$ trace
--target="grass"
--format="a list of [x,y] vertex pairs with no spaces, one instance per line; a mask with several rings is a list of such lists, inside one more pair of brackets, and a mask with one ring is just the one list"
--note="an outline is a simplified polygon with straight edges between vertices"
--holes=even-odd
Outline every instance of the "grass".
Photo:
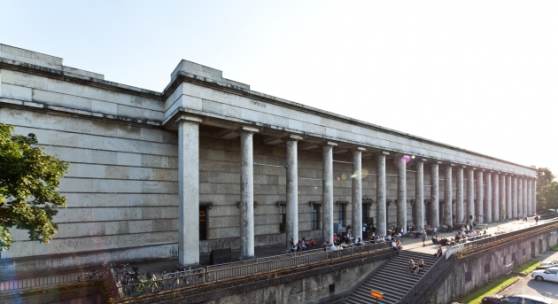
[[519,277],[515,275],[509,275],[504,277],[485,286],[477,290],[462,300],[463,303],[474,304],[480,304],[483,298],[486,296],[498,293],[513,284],[519,280]]
[[558,244],[552,247],[551,248],[552,251],[558,251]]
[[478,289],[474,292],[463,299],[462,300],[463,303],[474,304],[480,304],[483,298],[490,295],[496,294],[500,292],[511,285],[517,282],[520,278],[520,276],[526,276],[538,267],[541,262],[534,260],[521,265],[515,268],[512,275],[508,275],[490,283],[483,287]]
[[526,276],[536,269],[540,264],[542,262],[534,260],[536,261],[531,261],[517,267],[514,271],[516,273],[517,273],[522,276]]

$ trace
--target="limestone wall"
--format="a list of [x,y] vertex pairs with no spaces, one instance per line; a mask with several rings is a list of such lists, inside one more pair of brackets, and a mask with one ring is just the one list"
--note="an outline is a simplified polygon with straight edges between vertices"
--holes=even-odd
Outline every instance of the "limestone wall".
[[[55,219],[59,226],[57,237],[47,245],[28,241],[25,231],[14,231],[16,242],[7,255],[13,257],[18,257],[115,249],[136,248],[137,257],[156,256],[170,256],[176,253],[177,229],[177,133],[156,127],[99,119],[91,119],[40,111],[3,107],[0,111],[0,121],[14,126],[17,134],[34,133],[45,151],[70,163],[69,170],[61,185],[61,192],[68,198],[68,208],[60,210]],[[226,247],[239,248],[239,209],[237,203],[240,199],[240,143],[238,138],[229,140],[218,138],[212,128],[202,128],[200,146],[200,202],[213,204],[208,212],[209,218],[208,241],[202,241],[202,253],[208,253],[211,249]],[[278,201],[284,201],[286,192],[285,147],[281,145],[266,145],[258,134],[255,139],[255,218],[257,245],[285,243],[285,235],[280,233],[281,211]],[[301,236],[313,239],[321,235],[320,230],[312,230],[312,214],[311,201],[322,201],[322,163],[320,150],[300,151],[299,170],[300,196],[299,217]],[[351,184],[352,166],[349,153],[334,155],[335,201],[351,202]],[[363,196],[375,200],[369,208],[369,216],[376,218],[376,171],[375,157],[364,158]],[[393,161],[388,161],[388,176],[389,224],[396,226],[397,172]],[[408,167],[408,200],[414,199],[414,169]],[[346,208],[344,223],[351,225],[351,203]],[[340,205],[335,204],[334,221],[340,223]],[[429,198],[430,170],[426,170],[426,197]],[[412,208],[408,203],[408,217],[412,220]]]
[[130,257],[170,255],[172,251],[168,247],[163,254],[159,251],[147,253],[153,246],[175,245],[177,238],[177,161],[176,134],[157,128],[97,119],[88,119],[5,107],[0,109],[0,121],[14,126],[16,134],[35,134],[41,147],[48,153],[52,154],[69,163],[69,169],[61,183],[60,191],[67,197],[68,207],[60,210],[55,219],[59,226],[56,238],[47,245],[29,241],[25,232],[15,231],[14,236],[16,241],[5,256],[18,257],[132,248],[138,248]]
[[510,273],[515,268],[533,259],[535,256],[545,252],[558,243],[558,229],[557,230],[521,241],[509,243],[509,244],[482,254],[461,260],[457,260],[448,277],[435,291],[431,298],[430,303],[450,303],[495,279]]

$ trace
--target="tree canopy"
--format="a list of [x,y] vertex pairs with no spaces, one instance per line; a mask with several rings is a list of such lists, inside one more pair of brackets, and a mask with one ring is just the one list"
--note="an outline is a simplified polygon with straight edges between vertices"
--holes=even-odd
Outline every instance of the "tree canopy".
[[546,168],[537,168],[537,197],[538,209],[558,209],[558,181],[554,181],[554,176],[550,169]]
[[32,134],[25,136],[12,136],[13,128],[6,125],[0,124],[0,251],[9,248],[13,240],[9,228],[17,228],[27,230],[31,240],[38,240],[45,243],[52,239],[57,230],[57,226],[53,221],[53,217],[57,212],[57,208],[66,206],[66,199],[58,191],[59,182],[69,166],[64,162],[44,153],[37,145],[37,138]]

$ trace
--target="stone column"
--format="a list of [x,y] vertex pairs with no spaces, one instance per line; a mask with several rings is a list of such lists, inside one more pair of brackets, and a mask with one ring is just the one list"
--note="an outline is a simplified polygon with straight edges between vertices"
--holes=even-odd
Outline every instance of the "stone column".
[[241,225],[240,229],[241,239],[241,259],[254,258],[255,243],[254,220],[254,200],[253,181],[254,173],[253,168],[254,164],[253,159],[253,134],[259,131],[257,129],[249,127],[243,127],[241,131],[241,213]]
[[533,212],[536,216],[537,212],[537,181],[535,178],[533,181]]
[[513,185],[513,189],[512,193],[513,199],[513,218],[516,219],[518,218],[518,186],[517,177],[514,176],[512,179]]
[[[287,141],[287,200],[286,209],[287,239],[288,241],[293,240],[293,242],[298,243],[299,237],[298,200],[298,141],[303,138],[292,134]],[[290,244],[288,244],[289,248]]]
[[507,219],[508,217],[507,199],[507,195],[506,195],[508,190],[506,188],[506,175],[501,173],[500,178],[500,218],[503,220]]
[[521,218],[525,217],[525,184],[523,178],[524,177],[520,177],[517,182],[517,185],[519,193],[518,195],[517,212],[518,216]]
[[332,142],[328,142],[323,148],[323,224],[322,235],[324,240],[333,243],[333,232],[334,234],[333,225],[333,147],[338,145]]
[[513,218],[513,188],[512,179],[511,175],[507,175],[506,178],[506,192],[507,192],[506,196],[507,202],[507,206],[506,208],[508,212],[508,217],[507,215],[508,220],[514,219]]
[[402,233],[405,234],[407,231],[407,188],[406,171],[406,167],[408,156],[401,156],[398,160],[398,206],[399,204],[398,213],[398,223]]
[[529,215],[528,210],[528,188],[527,179],[525,178],[522,179],[523,189],[523,209],[523,216],[525,217]]
[[466,222],[470,224],[472,224],[475,220],[475,197],[474,176],[474,168],[470,167],[469,169],[468,167],[467,193],[467,218]]
[[415,189],[416,191],[415,200],[417,217],[417,221],[416,225],[418,231],[424,231],[425,225],[425,221],[424,198],[424,160],[421,159],[416,162],[416,185]]
[[485,186],[486,194],[486,200],[484,205],[485,215],[485,222],[487,223],[491,223],[492,221],[493,196],[492,187],[492,174],[491,172],[487,172],[486,181],[486,188]]
[[435,160],[431,167],[431,181],[432,185],[431,190],[431,225],[434,229],[439,227],[439,163]]
[[498,173],[494,173],[493,180],[493,201],[492,203],[493,211],[492,213],[494,222],[499,222],[500,220],[500,182],[499,175]]
[[526,189],[527,197],[527,216],[532,216],[532,186],[531,179],[527,178],[529,179],[526,179],[527,191]]
[[456,222],[457,220],[457,225],[461,225],[465,223],[466,222],[465,218],[464,199],[464,195],[465,191],[464,186],[464,168],[465,167],[461,166],[457,168],[457,186],[456,209],[457,215]]
[[477,196],[475,209],[476,213],[476,222],[480,224],[485,222],[484,221],[484,183],[483,176],[484,178],[484,173],[482,169],[480,169],[477,173]]
[[380,236],[385,236],[387,231],[386,204],[386,185],[386,155],[390,154],[387,152],[381,152],[377,157],[377,191],[378,213],[378,219],[377,234]]
[[177,120],[178,128],[178,180],[179,202],[179,241],[179,264],[186,265],[199,264],[199,124],[202,120],[196,117],[182,116]]
[[452,211],[453,206],[452,201],[453,201],[452,176],[452,164],[448,164],[446,167],[446,171],[445,192],[445,217],[444,215],[445,220],[444,224],[451,228],[452,226],[453,228],[453,209]]
[[365,149],[360,147],[353,150],[353,166],[352,189],[352,220],[353,232],[355,239],[359,239],[362,240],[362,153]]

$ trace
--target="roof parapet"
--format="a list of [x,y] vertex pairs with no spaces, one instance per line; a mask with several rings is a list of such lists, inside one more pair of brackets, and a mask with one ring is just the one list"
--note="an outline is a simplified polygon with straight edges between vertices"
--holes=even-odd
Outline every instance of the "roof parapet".
[[105,75],[63,65],[63,58],[58,57],[38,52],[20,48],[4,44],[0,44],[0,59],[11,61],[16,64],[25,64],[43,67],[59,71],[66,75],[81,78],[91,78],[104,80],[104,76]]
[[171,83],[180,75],[192,78],[197,78],[205,81],[214,82],[218,84],[243,90],[250,90],[250,85],[228,79],[223,77],[222,71],[217,69],[196,63],[188,60],[182,59],[171,74]]

